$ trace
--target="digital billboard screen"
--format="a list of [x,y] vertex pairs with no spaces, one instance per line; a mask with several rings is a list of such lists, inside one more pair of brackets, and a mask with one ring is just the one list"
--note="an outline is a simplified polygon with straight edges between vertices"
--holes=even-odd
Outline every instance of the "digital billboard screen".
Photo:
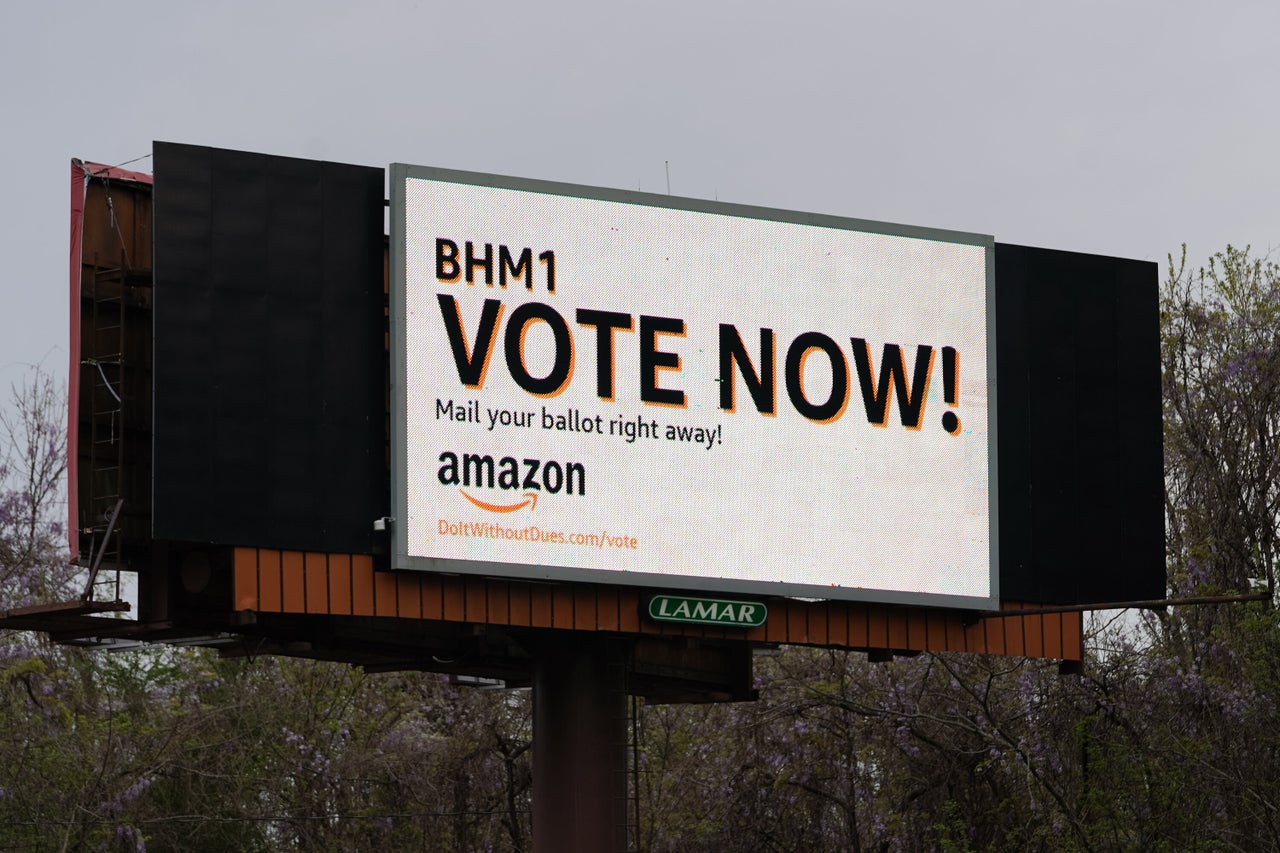
[[393,568],[516,577],[984,608],[998,601],[995,504],[993,237],[397,164],[392,166],[392,404]]

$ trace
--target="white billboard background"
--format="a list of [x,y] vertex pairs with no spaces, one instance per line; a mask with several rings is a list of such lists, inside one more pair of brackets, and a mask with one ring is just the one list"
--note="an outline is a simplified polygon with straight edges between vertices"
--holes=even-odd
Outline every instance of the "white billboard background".
[[[780,583],[787,594],[913,601],[919,595],[973,598],[977,604],[993,599],[987,342],[989,239],[943,240],[411,177],[404,179],[403,242],[403,295],[395,294],[405,373],[394,380],[403,398],[402,486],[396,567],[452,569],[531,578],[564,576],[556,568],[595,570],[600,581],[663,583],[663,577],[707,579],[709,588],[765,591]],[[526,492],[441,485],[437,475],[444,451],[583,464],[586,495],[540,493],[536,505],[500,515],[475,507],[460,491],[494,502],[516,502]],[[502,351],[506,320],[522,301],[551,305],[565,320],[573,337],[574,367],[567,389],[552,398],[533,397],[512,380]],[[935,348],[928,394],[918,431],[902,427],[896,394],[883,427],[868,424],[849,338],[865,338],[878,379],[885,342],[901,345],[909,383],[918,344]],[[838,344],[848,368],[848,402],[840,418],[815,424],[794,410],[786,391],[786,349],[803,332],[821,332]],[[720,410],[719,324],[732,323],[759,371],[759,328],[775,331],[776,416],[760,415],[735,368],[736,412]],[[466,388],[459,377],[436,296],[441,293],[456,297],[468,346],[472,348],[485,298],[505,303],[482,389]],[[658,387],[684,391],[685,408],[643,404],[640,398],[640,320],[641,314],[684,319],[684,336],[658,335],[656,349],[680,355],[680,370],[658,370]],[[584,308],[626,313],[633,317],[632,331],[614,331],[614,400],[596,396],[596,329],[577,324],[575,312]],[[464,262],[466,241],[492,245],[495,283],[436,280],[436,238],[454,240]],[[523,279],[497,287],[498,246],[532,250],[535,288],[527,291]],[[536,321],[525,336],[528,372],[544,377],[552,365],[552,334]],[[830,361],[819,352],[805,361],[804,388],[809,401],[824,402],[831,388]],[[603,420],[604,435],[544,429],[544,417],[570,413]],[[945,404],[941,350],[946,345],[959,351],[958,405]],[[616,420],[656,422],[658,435],[629,441],[608,428]],[[602,546],[507,538],[529,527],[577,540],[606,537]],[[711,444],[667,439],[670,426],[719,431]],[[480,424],[437,416],[448,401],[457,409],[479,403]],[[490,414],[504,410],[529,416],[530,427],[491,425]],[[539,252],[555,253],[555,292],[549,294]],[[940,418],[950,409],[961,419],[959,434],[948,434]],[[500,525],[473,535],[457,535],[463,525]],[[635,547],[613,547],[614,536],[634,540]]]

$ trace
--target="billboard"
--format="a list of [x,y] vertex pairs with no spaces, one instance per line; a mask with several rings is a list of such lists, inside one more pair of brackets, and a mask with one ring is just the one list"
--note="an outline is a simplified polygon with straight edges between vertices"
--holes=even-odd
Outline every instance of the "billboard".
[[154,394],[151,523],[155,540],[370,554],[379,545],[370,520],[389,513],[385,441],[384,169],[169,143],[154,143],[155,302],[149,339]]
[[593,581],[820,597],[988,607],[996,600],[992,237],[396,164],[391,167],[392,229],[393,567],[511,577]]

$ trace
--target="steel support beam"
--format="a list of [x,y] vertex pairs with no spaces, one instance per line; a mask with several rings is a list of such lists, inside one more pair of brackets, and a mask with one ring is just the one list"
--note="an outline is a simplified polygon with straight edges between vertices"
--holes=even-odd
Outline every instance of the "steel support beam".
[[533,789],[532,825],[534,853],[595,853],[627,850],[627,649],[625,643],[580,632],[571,638],[545,638],[533,651],[535,659],[533,691]]

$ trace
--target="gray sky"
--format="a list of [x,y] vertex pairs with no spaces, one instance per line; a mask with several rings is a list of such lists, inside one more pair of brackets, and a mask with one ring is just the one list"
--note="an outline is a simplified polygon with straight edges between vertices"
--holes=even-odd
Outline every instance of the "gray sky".
[[1153,2],[696,2],[326,2],[4,2],[0,9],[0,152],[8,169],[0,232],[0,392],[33,362],[66,373],[69,158],[116,164],[147,154],[154,139],[371,165],[395,161],[663,192],[667,160],[674,194],[993,234],[999,241],[1155,260],[1187,243],[1196,262],[1228,244],[1280,249],[1280,50],[1280,4]]

